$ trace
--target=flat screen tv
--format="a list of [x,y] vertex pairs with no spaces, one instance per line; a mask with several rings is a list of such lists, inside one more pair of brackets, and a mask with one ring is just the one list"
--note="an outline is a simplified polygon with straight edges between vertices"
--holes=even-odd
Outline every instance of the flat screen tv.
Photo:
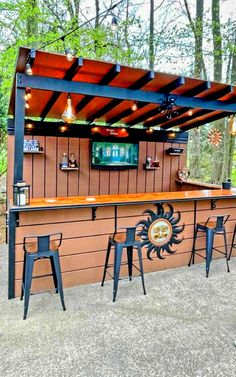
[[121,169],[134,169],[138,167],[138,144],[130,143],[116,142],[92,141],[91,162],[91,167],[98,169],[112,169],[116,170]]

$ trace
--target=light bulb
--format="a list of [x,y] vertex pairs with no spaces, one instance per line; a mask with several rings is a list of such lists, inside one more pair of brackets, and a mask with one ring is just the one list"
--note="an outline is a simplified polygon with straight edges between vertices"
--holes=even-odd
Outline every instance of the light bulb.
[[153,130],[150,126],[146,131],[147,133],[152,134],[153,132]]
[[31,123],[27,123],[26,126],[27,129],[32,129],[33,128],[33,124]]
[[72,51],[70,49],[66,49],[65,51],[66,57],[68,61],[72,61],[74,56]]
[[112,31],[115,32],[116,32],[116,31],[118,27],[117,19],[114,15],[112,18],[111,27]]
[[29,105],[28,101],[25,101],[25,108],[28,109],[29,109],[30,105]]
[[32,96],[29,88],[28,90],[26,90],[24,98],[26,101],[30,99]]
[[67,127],[65,126],[61,126],[60,129],[61,132],[63,132],[67,131]]
[[31,66],[28,62],[26,65],[25,72],[27,75],[32,75],[33,74]]
[[73,123],[76,118],[72,105],[71,97],[70,94],[68,94],[66,102],[66,106],[64,111],[62,115],[62,118],[65,123]]
[[131,107],[131,110],[134,111],[135,111],[139,108],[138,107],[136,102],[135,101]]
[[190,116],[194,115],[193,114],[192,109],[189,109],[188,114]]

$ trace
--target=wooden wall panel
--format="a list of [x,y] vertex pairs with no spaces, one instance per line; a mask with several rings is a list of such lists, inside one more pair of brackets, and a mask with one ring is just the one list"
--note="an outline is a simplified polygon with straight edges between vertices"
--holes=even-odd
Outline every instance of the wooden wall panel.
[[90,140],[88,139],[80,139],[80,166],[79,179],[80,177],[79,184],[79,195],[88,195],[89,193],[89,186],[90,162],[90,158],[89,160],[90,154]]
[[171,147],[171,144],[169,143],[164,143],[163,158],[163,182],[162,191],[170,191],[170,186],[171,168],[171,156],[170,156],[166,154],[166,150]]
[[[57,164],[58,164],[57,159],[57,138],[55,137],[47,137],[45,140],[45,152],[46,156],[45,177],[45,197],[55,197],[57,192],[56,188],[57,176],[58,167]],[[43,183],[39,183],[37,184],[41,184]]]
[[[50,137],[34,136],[34,138],[39,140],[41,145],[44,149],[45,153],[40,155],[32,154],[24,154],[24,178],[26,182],[32,185],[31,192],[33,197],[44,197],[67,196],[109,194],[147,192],[173,191],[176,190],[175,180],[177,171],[180,165],[185,165],[186,156],[179,157],[166,155],[166,149],[173,145],[170,143],[165,143],[140,141],[139,146],[139,164],[138,169],[134,169],[113,171],[91,169],[90,162],[90,139],[85,139],[58,137]],[[74,153],[79,166],[79,171],[61,171],[59,166],[63,152],[67,153],[69,158],[70,153]],[[14,136],[8,136],[8,153],[9,167],[8,182],[9,192],[12,192],[13,154]],[[143,169],[143,164],[146,160],[147,155],[157,156],[160,162],[160,169],[147,171]],[[175,145],[185,148],[185,145]],[[30,135],[25,138],[31,138]]]
[[157,143],[156,141],[155,146],[155,157],[156,155],[160,163],[160,168],[157,170],[155,170],[154,185],[154,192],[159,192],[163,191],[163,169],[164,153],[163,148],[164,150],[164,144],[162,143]]
[[[149,170],[151,171],[146,170],[145,172],[146,178],[146,187],[145,191],[148,192],[154,192],[154,185],[155,171],[153,170]],[[147,155],[152,157],[153,159],[155,155],[155,142],[148,142],[147,145]]]
[[63,153],[66,153],[68,157],[68,148],[69,150],[68,138],[60,137],[57,140],[57,182],[56,186],[57,188],[57,192],[56,196],[68,196],[68,172],[63,171],[59,168]]
[[145,192],[146,176],[146,172],[143,168],[143,163],[145,162],[147,154],[147,142],[141,141],[139,144],[139,164],[138,168],[137,187],[137,192],[141,193],[144,192]]
[[[78,196],[79,188],[79,172],[77,171],[68,171],[70,172],[66,173],[68,176],[68,193],[67,191],[68,196]],[[69,156],[70,158],[70,154],[74,153],[76,161],[79,165],[79,157],[78,159],[79,153],[79,139],[75,138],[69,138]]]
[[[33,189],[32,185],[33,167],[33,155],[31,154],[25,154],[24,157],[23,173],[24,179],[27,183],[31,185],[31,189],[30,194],[32,198],[32,191],[33,193],[32,187]],[[26,141],[27,140],[31,140],[32,138],[32,136],[25,136]]]
[[[32,197],[45,197],[45,188],[44,184],[45,170],[45,154],[34,154],[33,156],[32,154],[33,164],[33,172],[32,193]],[[33,138],[39,140],[41,148],[42,147],[44,151],[45,149],[45,137],[43,136],[38,136]],[[40,181],[43,184],[39,184]]]

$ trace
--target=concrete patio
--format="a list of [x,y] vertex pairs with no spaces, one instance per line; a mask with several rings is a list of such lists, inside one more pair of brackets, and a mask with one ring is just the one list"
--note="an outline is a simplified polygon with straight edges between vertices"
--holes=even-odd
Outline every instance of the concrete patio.
[[18,299],[7,301],[7,248],[2,244],[0,252],[0,376],[35,376],[124,377],[186,377],[232,377],[236,375],[236,348],[234,344],[236,337],[236,257],[230,261],[231,272],[227,274],[225,260],[212,261],[209,280],[205,278],[204,264],[146,274],[145,277],[147,296],[143,296],[140,279],[136,279],[132,282],[121,281],[118,292],[117,302],[112,304],[112,282],[107,282],[103,288],[96,284],[65,289],[67,312],[62,312],[59,297],[53,293],[47,293],[31,297],[28,320],[22,321],[23,303]]

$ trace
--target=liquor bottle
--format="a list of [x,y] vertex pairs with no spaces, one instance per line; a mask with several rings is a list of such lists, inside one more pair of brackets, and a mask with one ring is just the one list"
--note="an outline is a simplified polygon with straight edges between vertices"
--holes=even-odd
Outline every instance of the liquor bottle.
[[68,158],[66,153],[63,153],[63,155],[61,161],[61,168],[68,168]]
[[160,167],[160,162],[157,157],[156,155],[153,160],[153,166],[156,167]]
[[70,156],[69,163],[69,167],[72,168],[76,168],[77,166],[77,164],[74,153],[71,153]]

